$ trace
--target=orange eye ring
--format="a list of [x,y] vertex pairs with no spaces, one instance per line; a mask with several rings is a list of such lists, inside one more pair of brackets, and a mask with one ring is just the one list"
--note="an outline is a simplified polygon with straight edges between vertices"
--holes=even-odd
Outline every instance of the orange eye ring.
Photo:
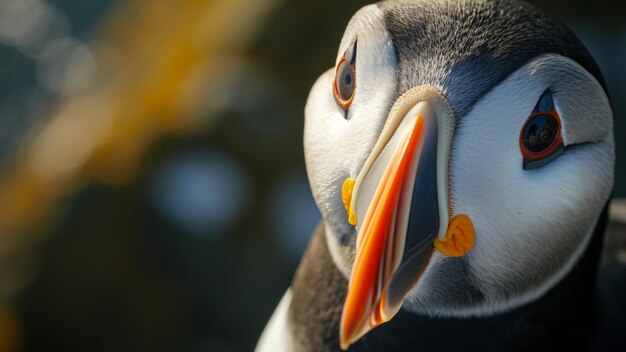
[[[337,65],[336,69],[335,78],[333,84],[333,91],[336,102],[339,104],[344,111],[347,111],[351,104],[354,99],[355,94],[356,80],[356,72],[355,68],[354,63],[348,63],[344,55]],[[347,100],[342,97],[340,90],[339,84],[337,79],[341,73],[340,70],[343,66],[344,63],[346,63],[351,71],[352,86],[351,95]]]
[[[520,148],[523,158],[524,169],[531,169],[538,166],[541,166],[540,162],[544,160],[550,161],[552,156],[557,156],[559,152],[563,150],[564,146],[562,135],[562,126],[560,117],[554,106],[552,109],[546,112],[540,112],[536,111],[532,113],[524,124],[520,132],[519,141]],[[529,128],[529,124],[541,118],[545,119],[543,129],[550,128],[556,128],[556,134],[548,145],[548,146],[539,150],[532,150],[527,144],[528,141],[525,140],[525,135]],[[550,124],[554,124],[554,126],[544,127]]]

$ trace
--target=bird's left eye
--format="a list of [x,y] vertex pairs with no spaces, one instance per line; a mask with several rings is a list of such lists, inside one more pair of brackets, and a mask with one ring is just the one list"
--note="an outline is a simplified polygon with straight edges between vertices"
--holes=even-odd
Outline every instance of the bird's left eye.
[[564,147],[561,130],[561,123],[559,115],[554,106],[551,91],[546,91],[540,98],[534,110],[531,114],[522,128],[520,135],[520,147],[523,158],[523,168],[526,170],[537,168],[546,164],[562,153]]
[[351,104],[354,98],[356,86],[356,71],[355,67],[356,57],[356,41],[351,47],[347,49],[337,66],[335,79],[333,85],[333,90],[336,101],[344,111],[347,111]]

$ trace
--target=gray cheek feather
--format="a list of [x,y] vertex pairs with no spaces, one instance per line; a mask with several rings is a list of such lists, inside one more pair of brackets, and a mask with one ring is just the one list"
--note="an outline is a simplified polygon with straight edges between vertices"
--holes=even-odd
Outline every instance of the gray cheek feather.
[[593,59],[573,32],[556,20],[547,16],[530,4],[520,1],[394,0],[388,0],[377,4],[384,14],[385,26],[395,46],[398,56],[398,81],[396,97],[411,88],[423,84],[429,84],[442,89],[458,118],[462,118],[481,97],[505,78],[532,58],[542,54],[553,53],[568,57],[578,63],[595,77],[606,90],[603,78]]
[[465,257],[455,258],[449,257],[443,259],[431,268],[428,277],[428,288],[421,294],[417,296],[413,295],[406,296],[405,307],[410,311],[422,311],[434,315],[438,315],[436,310],[430,311],[423,307],[438,307],[438,310],[447,309],[451,311],[467,309],[482,304],[485,300],[485,296],[475,284],[476,280]]

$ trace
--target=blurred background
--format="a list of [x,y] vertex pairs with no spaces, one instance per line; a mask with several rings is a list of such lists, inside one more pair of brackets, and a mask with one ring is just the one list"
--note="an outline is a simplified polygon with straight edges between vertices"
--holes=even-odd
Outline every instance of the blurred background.
[[[320,217],[307,184],[302,151],[303,108],[309,89],[319,74],[333,65],[339,41],[351,14],[370,1],[219,0],[124,0],[0,0],[0,351],[251,351],[262,329],[289,282],[310,235]],[[621,1],[595,0],[533,1],[572,26],[602,67],[612,95],[618,153],[615,197],[626,197],[626,11]]]

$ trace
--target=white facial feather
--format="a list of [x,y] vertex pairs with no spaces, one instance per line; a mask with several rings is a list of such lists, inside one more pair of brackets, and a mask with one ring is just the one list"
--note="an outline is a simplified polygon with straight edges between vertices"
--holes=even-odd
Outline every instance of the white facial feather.
[[350,270],[355,230],[347,221],[347,216],[341,197],[341,187],[344,180],[349,177],[356,178],[362,166],[374,145],[385,121],[394,92],[396,75],[395,71],[396,59],[392,43],[383,28],[382,14],[375,4],[364,8],[357,12],[349,24],[339,49],[338,63],[346,48],[358,38],[357,44],[355,84],[356,88],[355,96],[346,119],[342,110],[335,101],[332,90],[335,73],[335,68],[329,70],[323,74],[313,86],[305,110],[304,148],[308,176],[314,198],[329,228],[327,235],[332,256],[339,269],[347,276]]
[[[484,301],[468,307],[438,306],[430,300],[431,295],[439,295],[437,301],[442,303],[441,295],[446,295],[446,287],[433,287],[434,276],[445,272],[443,256],[437,252],[416,288],[408,297],[405,307],[412,311],[445,316],[489,315],[510,309],[535,299],[552,287],[568,272],[584,250],[601,211],[608,199],[613,185],[614,147],[612,132],[612,115],[608,100],[602,88],[592,76],[570,59],[555,55],[545,55],[535,59],[515,72],[481,99],[466,116],[460,117],[452,148],[450,174],[453,214],[466,214],[472,219],[476,233],[476,244],[467,257],[474,283],[484,295]],[[553,91],[554,102],[562,120],[565,153],[539,169],[523,170],[519,141],[520,131],[542,93],[549,88]],[[454,297],[449,297],[449,303],[454,303]]]

